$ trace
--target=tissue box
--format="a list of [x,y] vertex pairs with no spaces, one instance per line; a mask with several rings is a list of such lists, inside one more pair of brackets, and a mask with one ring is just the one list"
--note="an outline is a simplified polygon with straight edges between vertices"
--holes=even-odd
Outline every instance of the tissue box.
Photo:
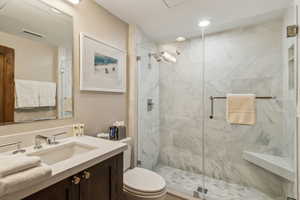
[[121,140],[125,138],[126,138],[126,127],[124,126],[118,126],[117,129],[118,129],[117,134],[117,140]]
[[109,128],[109,139],[112,140],[121,140],[125,138],[126,138],[126,127],[124,126],[112,126],[110,127]]

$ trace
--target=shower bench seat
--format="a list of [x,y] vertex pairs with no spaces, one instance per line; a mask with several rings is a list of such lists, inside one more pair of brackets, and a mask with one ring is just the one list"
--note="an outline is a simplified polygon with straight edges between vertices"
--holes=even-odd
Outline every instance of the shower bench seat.
[[295,175],[294,168],[291,163],[289,159],[285,157],[281,157],[267,154],[244,151],[243,154],[243,159],[262,168],[275,174],[288,180],[292,182],[294,182],[295,178]]

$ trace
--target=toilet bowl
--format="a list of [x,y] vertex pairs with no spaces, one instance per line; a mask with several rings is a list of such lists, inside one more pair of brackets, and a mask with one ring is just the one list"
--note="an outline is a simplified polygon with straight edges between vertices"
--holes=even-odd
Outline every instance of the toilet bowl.
[[128,149],[124,153],[124,174],[123,179],[124,183],[123,187],[124,195],[125,200],[164,200],[167,192],[165,180],[159,175],[156,173],[147,169],[140,168],[136,167],[137,168],[130,169],[131,153],[131,138],[127,138],[121,141],[128,145]]
[[166,185],[165,181],[162,177],[155,173],[149,170],[141,168],[134,168],[124,173],[124,183],[123,190],[125,194],[127,200],[133,200],[131,199],[140,200],[144,199],[153,200],[163,200],[166,194]]

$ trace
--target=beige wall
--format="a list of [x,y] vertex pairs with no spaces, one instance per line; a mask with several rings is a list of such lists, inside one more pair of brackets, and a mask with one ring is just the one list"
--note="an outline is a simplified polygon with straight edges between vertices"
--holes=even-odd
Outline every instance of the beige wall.
[[[87,133],[92,133],[105,130],[115,120],[127,120],[127,93],[123,94],[119,94],[95,92],[79,92],[79,72],[80,68],[79,63],[79,33],[84,32],[121,49],[127,50],[128,29],[128,25],[99,6],[92,0],[83,0],[79,5],[73,6],[68,4],[61,0],[42,0],[73,16],[74,20],[74,64],[75,82],[74,86],[75,92],[75,121],[85,123],[87,128]],[[59,120],[57,121],[38,122],[31,124],[26,124],[6,126],[0,127],[0,135],[15,133],[22,131],[26,131],[56,126],[73,123],[73,120]]]
[[57,49],[56,47],[45,44],[10,34],[2,32],[0,32],[0,45],[15,49],[15,78],[18,79],[30,80],[41,81],[47,81],[56,82],[57,60]]

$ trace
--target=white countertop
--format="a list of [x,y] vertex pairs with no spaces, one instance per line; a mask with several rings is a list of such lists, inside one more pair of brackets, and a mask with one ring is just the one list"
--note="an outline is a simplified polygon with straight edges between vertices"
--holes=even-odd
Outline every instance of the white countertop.
[[243,158],[248,161],[271,172],[292,182],[294,182],[296,177],[295,176],[294,168],[293,167],[288,159],[283,157],[275,156],[266,154],[244,151],[243,154]]
[[[68,143],[76,142],[90,146],[94,147],[96,148],[90,151],[73,157],[64,161],[62,161],[52,165],[50,165],[52,169],[52,176],[48,180],[20,191],[1,197],[0,200],[18,200],[35,193],[56,183],[75,174],[80,172],[85,169],[95,165],[99,163],[123,152],[127,149],[127,144],[115,141],[111,141],[87,136],[80,137],[71,137],[61,140],[59,145],[44,145],[43,150],[54,148],[64,145]],[[32,146],[26,149],[26,154],[34,153],[41,150],[34,150]]]

